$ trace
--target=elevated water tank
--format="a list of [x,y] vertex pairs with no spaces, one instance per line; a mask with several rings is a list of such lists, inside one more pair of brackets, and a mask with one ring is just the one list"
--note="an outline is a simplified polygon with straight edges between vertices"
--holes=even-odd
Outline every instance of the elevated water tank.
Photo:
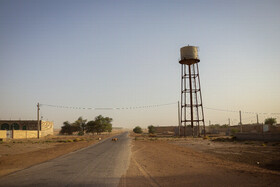
[[180,49],[181,56],[181,60],[178,62],[181,64],[192,64],[196,63],[200,61],[198,55],[198,51],[196,46],[185,46]]

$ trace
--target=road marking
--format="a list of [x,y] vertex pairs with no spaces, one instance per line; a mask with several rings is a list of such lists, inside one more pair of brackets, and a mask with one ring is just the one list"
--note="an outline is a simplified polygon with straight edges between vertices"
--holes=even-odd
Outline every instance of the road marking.
[[138,149],[133,152],[134,154],[140,151],[140,150],[144,150],[142,149],[146,148],[145,144],[144,146]]
[[137,167],[147,180],[150,182],[151,186],[156,187],[160,187],[160,185],[155,181],[156,180],[152,178],[150,174],[146,171],[146,169],[139,164],[133,157],[132,159],[135,163]]

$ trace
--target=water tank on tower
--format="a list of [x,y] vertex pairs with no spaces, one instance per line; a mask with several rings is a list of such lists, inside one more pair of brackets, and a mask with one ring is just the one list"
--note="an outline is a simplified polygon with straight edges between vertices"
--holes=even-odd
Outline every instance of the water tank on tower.
[[[180,49],[181,58],[179,62],[181,65],[181,114],[179,126],[179,135],[183,135],[185,136],[188,134],[186,126],[190,125],[192,129],[192,135],[195,136],[195,135],[200,136],[201,132],[205,135],[204,110],[203,112],[202,98],[200,82],[198,64],[200,61],[198,54],[198,48],[195,46],[185,46]],[[200,127],[202,123],[203,127],[202,131]]]
[[178,62],[182,64],[187,64],[187,65],[196,63],[200,61],[198,55],[198,48],[195,46],[185,46],[180,49],[181,58],[182,59]]

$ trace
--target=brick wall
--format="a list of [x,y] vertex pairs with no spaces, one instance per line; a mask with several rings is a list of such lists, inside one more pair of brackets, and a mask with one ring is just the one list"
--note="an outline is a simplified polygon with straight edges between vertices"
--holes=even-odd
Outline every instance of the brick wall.
[[280,141],[280,134],[265,134],[249,133],[238,133],[235,135],[238,140],[251,140],[268,141]]
[[[264,129],[264,133],[275,134],[280,134],[280,125],[274,125],[258,124],[244,124],[246,125],[242,125],[242,132],[245,133],[257,133],[262,134],[263,132],[263,127]],[[230,129],[238,129],[241,133],[241,126],[239,125],[235,126],[230,126]]]
[[280,132],[280,126],[278,125],[272,125],[254,124],[243,124],[242,126],[238,125],[227,127],[212,127],[206,126],[206,133],[211,134],[231,134],[232,130],[234,130],[238,132],[241,132],[241,126],[242,128],[242,132],[245,133],[257,133],[262,134],[263,130],[263,125],[265,130],[266,129],[268,130],[264,132],[266,133],[279,134]]
[[1,125],[6,124],[8,124],[10,128],[11,131],[11,125],[14,124],[18,124],[19,126],[19,130],[24,130],[22,129],[26,128],[26,130],[37,130],[38,121],[36,120],[0,120],[0,128],[1,126]]
[[6,130],[0,130],[0,139],[3,139],[1,138],[5,139],[6,137],[6,132],[7,134]]
[[[37,138],[37,129],[38,121],[36,120],[0,120],[0,127],[4,124],[8,124],[9,126],[10,131],[11,129],[13,124],[15,124],[19,125],[19,130],[13,130],[13,137],[14,139],[29,138]],[[49,135],[53,135],[53,122],[47,121],[40,121],[40,133],[39,131],[40,137],[43,137]],[[7,131],[5,130],[0,130],[0,138],[7,138],[6,135]]]
[[[162,134],[172,134],[176,136],[178,136],[179,134],[179,130],[178,126],[163,126],[159,127],[155,127],[155,133]],[[181,126],[180,131],[180,135],[182,136],[184,136],[184,134],[187,136],[192,136],[192,128],[188,126],[185,127]],[[194,126],[194,134],[197,135],[197,128],[198,127]],[[202,132],[202,128],[203,129],[200,125],[200,132]]]
[[18,139],[33,138],[37,138],[37,135],[38,131],[34,130],[14,130],[13,133],[13,139]]
[[[241,128],[239,124],[235,126],[225,127],[211,127],[207,126],[205,127],[207,135],[208,134],[217,134],[228,135],[232,135],[232,131],[239,132]],[[245,133],[253,133],[262,134],[263,125],[261,124],[244,124],[246,125],[242,125],[242,132]],[[179,134],[179,128],[176,126],[158,126],[160,127],[155,127],[155,132],[159,134],[166,134],[169,132],[173,132],[177,137]],[[267,130],[264,134],[280,134],[280,126],[279,124],[277,125],[265,125],[263,126],[267,126]],[[186,136],[192,136],[192,129],[189,125],[185,127],[181,126],[180,131],[180,135],[184,137],[184,131]],[[194,134],[196,137],[197,133],[197,128],[198,127],[194,126]],[[201,125],[199,130],[202,135],[203,133],[203,126]]]
[[[192,136],[192,128],[189,126],[183,127],[185,126],[181,126],[180,129],[180,136],[185,136],[183,135],[188,136]],[[177,126],[175,129],[175,135],[178,136],[179,136],[179,129]],[[194,126],[194,135],[197,135],[197,128],[198,127]],[[200,126],[200,128],[200,133],[202,130]]]
[[159,127],[155,127],[155,133],[163,134],[166,133],[171,132],[175,133],[175,129],[178,127],[175,126],[163,126]]
[[53,135],[53,122],[47,121],[41,121],[41,136]]

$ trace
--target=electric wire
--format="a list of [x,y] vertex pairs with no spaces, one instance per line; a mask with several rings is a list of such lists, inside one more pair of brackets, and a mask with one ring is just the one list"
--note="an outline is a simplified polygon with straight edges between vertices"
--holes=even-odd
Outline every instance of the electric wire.
[[[131,110],[147,108],[153,108],[165,106],[178,104],[178,102],[172,102],[170,103],[159,104],[151,105],[138,106],[122,107],[86,107],[68,106],[58,105],[44,104],[40,104],[40,106],[43,106],[57,108],[75,109],[84,110]],[[209,110],[225,112],[237,113],[240,111],[234,110],[230,110],[217,108],[207,107],[202,107]],[[271,115],[280,115],[280,113],[276,113],[274,112],[270,113],[266,112],[258,112],[242,111],[242,113],[250,114],[254,114]]]
[[72,109],[89,110],[130,110],[146,108],[152,108],[165,106],[178,104],[176,103],[178,102],[174,102],[172,103],[168,103],[152,105],[138,106],[122,107],[79,107],[58,105],[44,104],[40,104],[40,106],[44,106],[56,108],[61,108]]

